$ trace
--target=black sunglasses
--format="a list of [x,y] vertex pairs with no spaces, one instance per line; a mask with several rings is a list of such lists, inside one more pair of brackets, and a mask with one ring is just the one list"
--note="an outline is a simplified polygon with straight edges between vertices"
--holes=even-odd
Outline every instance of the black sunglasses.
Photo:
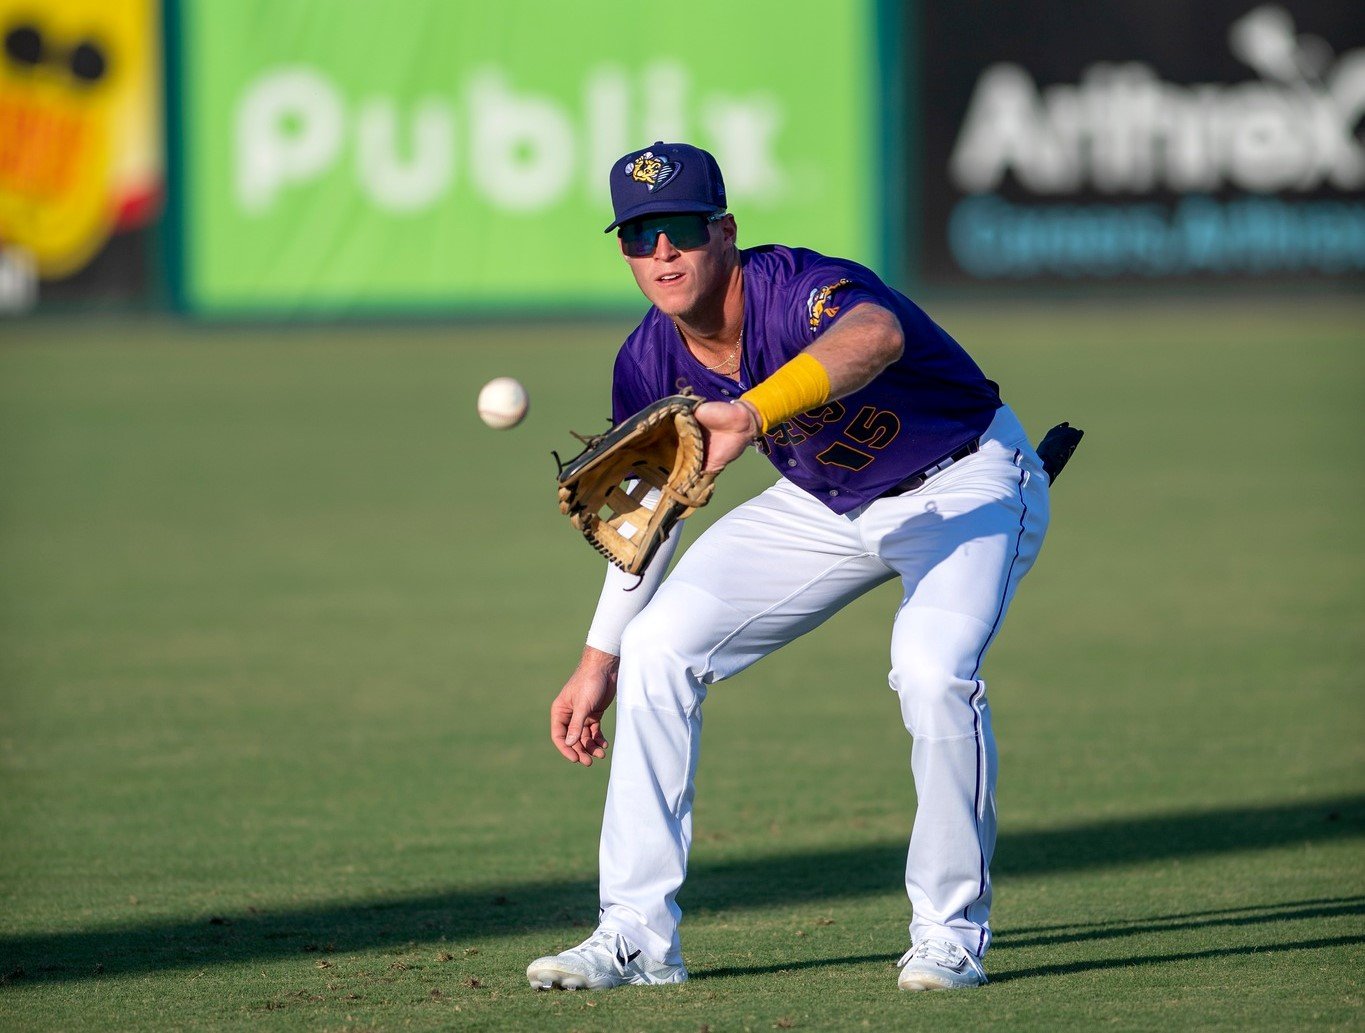
[[709,225],[725,217],[724,211],[705,216],[700,214],[680,213],[637,219],[621,225],[618,230],[622,251],[626,256],[639,258],[651,256],[654,252],[660,235],[666,235],[673,246],[681,250],[689,250],[703,246],[709,241]]

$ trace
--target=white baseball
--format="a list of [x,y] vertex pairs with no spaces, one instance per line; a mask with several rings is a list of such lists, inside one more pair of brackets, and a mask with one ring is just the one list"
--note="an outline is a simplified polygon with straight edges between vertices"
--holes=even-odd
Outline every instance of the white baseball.
[[478,414],[485,424],[496,429],[509,429],[520,423],[527,413],[529,402],[528,394],[522,384],[513,377],[496,377],[483,386],[478,395],[477,406]]

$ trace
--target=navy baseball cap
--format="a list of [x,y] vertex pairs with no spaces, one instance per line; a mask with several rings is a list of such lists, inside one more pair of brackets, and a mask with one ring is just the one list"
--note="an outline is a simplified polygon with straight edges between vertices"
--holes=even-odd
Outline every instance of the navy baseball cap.
[[706,151],[687,144],[657,142],[647,148],[629,153],[613,164],[610,175],[610,188],[615,218],[604,232],[610,232],[624,222],[650,214],[689,212],[711,214],[727,208],[725,189],[720,169],[714,157]]

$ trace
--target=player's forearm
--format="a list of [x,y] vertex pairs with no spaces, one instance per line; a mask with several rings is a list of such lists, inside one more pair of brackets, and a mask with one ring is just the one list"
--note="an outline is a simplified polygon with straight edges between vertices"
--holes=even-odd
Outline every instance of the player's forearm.
[[901,356],[905,344],[899,321],[891,312],[875,304],[865,303],[852,309],[805,350],[805,354],[819,360],[830,382],[829,399],[838,399],[861,389]]
[[609,563],[595,614],[586,639],[588,647],[613,656],[619,656],[624,629],[653,597],[661,582],[681,538],[681,524],[673,528],[644,572],[642,578],[625,573]]
[[619,665],[619,656],[596,648],[590,645],[585,645],[577,668],[578,672],[591,673],[599,673],[605,676],[613,675]]
[[899,322],[890,311],[866,302],[852,309],[814,343],[762,382],[743,394],[739,400],[757,421],[755,432],[766,432],[795,415],[851,393],[866,385],[902,354],[904,341]]

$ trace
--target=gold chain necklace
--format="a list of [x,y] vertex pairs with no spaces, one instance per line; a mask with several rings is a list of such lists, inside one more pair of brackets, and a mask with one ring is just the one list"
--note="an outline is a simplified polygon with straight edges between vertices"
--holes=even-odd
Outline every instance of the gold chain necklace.
[[[732,352],[720,362],[713,366],[701,363],[704,369],[715,372],[733,373],[734,370],[725,371],[721,368],[728,366],[737,360],[741,352],[743,340],[743,330],[741,326],[740,333]],[[686,338],[681,329],[675,321],[675,329],[686,346]]]

